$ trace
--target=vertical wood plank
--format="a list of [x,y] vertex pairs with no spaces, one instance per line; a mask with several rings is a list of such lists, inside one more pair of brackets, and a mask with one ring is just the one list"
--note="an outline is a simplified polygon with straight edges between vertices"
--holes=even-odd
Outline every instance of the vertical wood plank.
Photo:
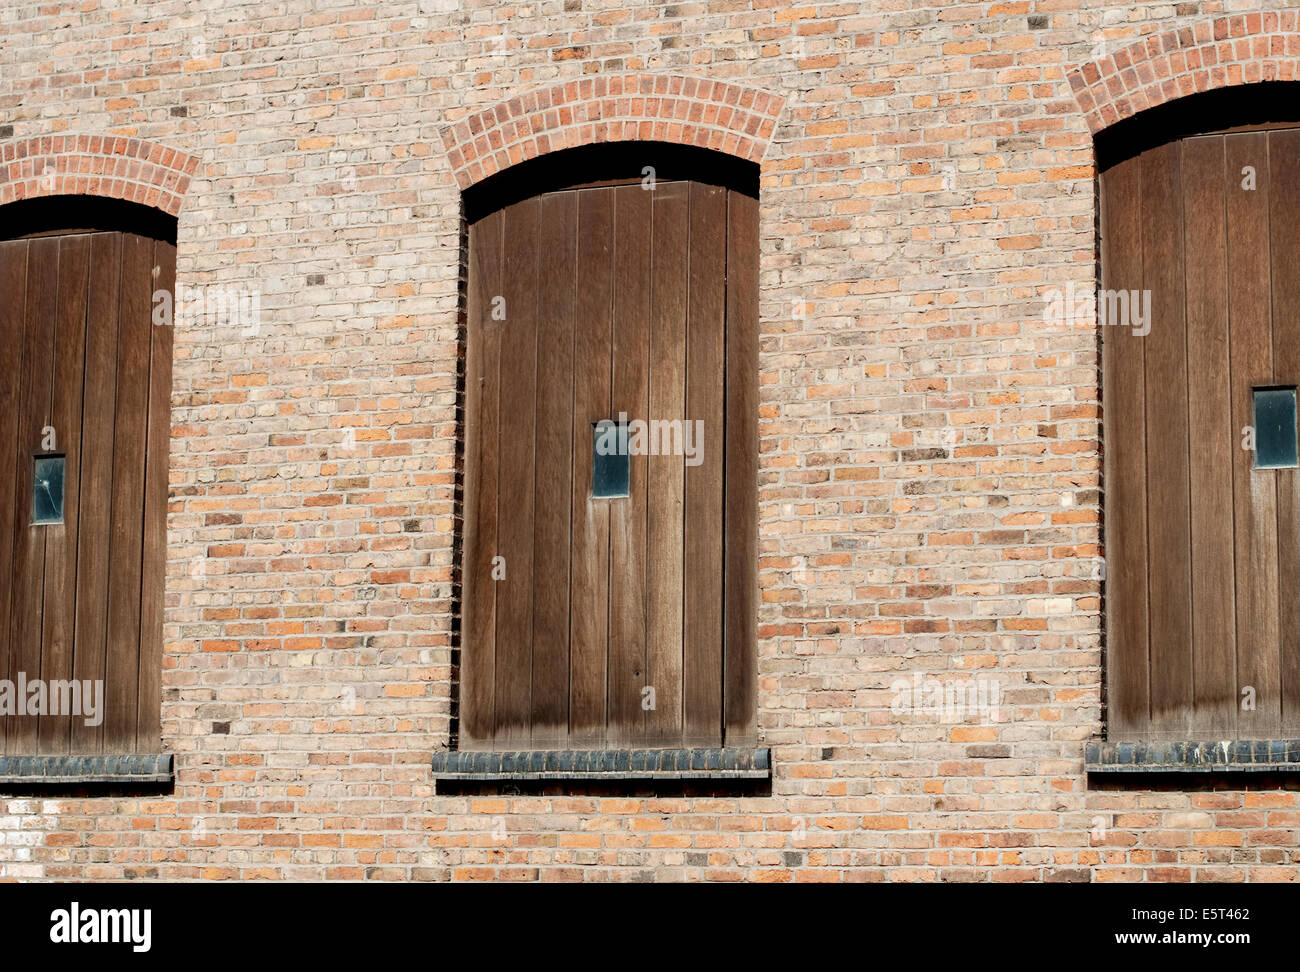
[[1181,737],[1190,732],[1192,699],[1191,560],[1187,349],[1184,298],[1183,210],[1180,187],[1181,143],[1171,143],[1145,152],[1142,174],[1143,284],[1151,295],[1151,332],[1145,339],[1149,564],[1148,593],[1150,602],[1151,716],[1153,731],[1168,736]]
[[[55,681],[66,684],[73,676],[77,574],[77,542],[79,465],[84,369],[84,349],[91,239],[87,234],[59,238],[59,266],[55,329],[55,349],[51,424],[56,436],[53,452],[65,454],[64,522],[39,528],[45,533],[46,558],[43,609],[42,677],[52,695]],[[73,719],[68,715],[48,715],[40,719],[40,752],[45,753],[68,753]],[[64,710],[70,695],[60,700],[59,709]],[[83,714],[74,721],[85,721]]]
[[113,473],[109,581],[107,658],[105,687],[108,700],[104,723],[104,746],[108,752],[132,752],[136,737],[139,690],[140,623],[146,444],[148,408],[153,241],[135,234],[124,234],[119,302],[119,350],[113,452]]
[[574,428],[574,314],[577,251],[577,191],[546,194],[540,201],[538,310],[537,315],[537,388],[534,562],[535,587],[532,628],[531,734],[534,747],[561,748],[567,744],[570,688],[569,681],[570,550],[573,510]]
[[610,506],[615,501],[591,498],[594,425],[611,417],[611,382],[614,263],[613,254],[614,190],[605,188],[577,192],[577,264],[574,385],[572,533],[571,552],[570,681],[570,745],[590,748],[603,742],[606,734],[610,606]]
[[651,450],[647,463],[647,684],[653,691],[653,704],[645,712],[647,745],[680,745],[682,732],[683,654],[685,460],[685,404],[689,226],[688,218],[689,186],[686,182],[660,183],[650,194],[652,203],[653,249],[648,391]]
[[[123,235],[118,233],[101,233],[92,235],[85,345],[84,406],[80,439],[76,616],[74,677],[81,681],[102,681],[106,678],[114,438],[117,391],[118,324]],[[87,726],[79,719],[71,727],[73,753],[97,753],[103,751],[103,725]],[[105,684],[104,707],[112,701]]]
[[[138,677],[137,752],[158,752],[161,746],[161,681],[163,658],[163,634],[167,533],[168,482],[170,455],[170,405],[174,328],[167,326],[151,326],[146,447],[140,649]],[[174,244],[155,241],[151,273],[153,290],[174,293],[176,253]]]
[[[11,604],[13,596],[15,542],[22,525],[17,521],[15,511],[19,492],[27,486],[19,433],[22,375],[26,373],[26,310],[29,243],[25,241],[0,241],[0,344],[10,352],[9,365],[0,369],[0,578],[5,586],[0,590],[0,679],[13,680],[17,676],[12,667]],[[0,752],[6,752],[10,719],[4,716],[0,721]]]
[[[1237,595],[1237,676],[1233,687],[1237,697],[1237,732],[1241,738],[1265,738],[1275,732],[1281,707],[1277,690],[1279,646],[1278,485],[1275,471],[1254,469],[1254,453],[1237,448],[1234,459],[1235,532]],[[1234,432],[1254,425],[1252,388],[1274,382],[1274,368],[1269,253],[1270,192],[1267,136],[1259,132],[1225,136],[1228,252],[1228,290]],[[1243,189],[1241,171],[1248,165],[1256,171],[1256,189]],[[1249,686],[1255,694],[1255,708],[1243,710],[1241,692]]]
[[504,209],[503,289],[506,300],[506,318],[500,339],[501,383],[498,443],[500,450],[498,526],[498,554],[505,559],[505,579],[497,582],[497,607],[494,744],[503,749],[528,745],[531,684],[535,462],[535,419],[536,413],[538,256],[540,200],[534,197]]
[[759,262],[758,201],[737,191],[729,191],[727,220],[726,455],[724,703],[725,744],[748,745],[756,740],[757,591],[758,431]]
[[686,469],[684,581],[683,746],[714,746],[722,743],[723,608],[724,418],[725,381],[726,189],[692,182],[690,189],[690,250],[686,409],[687,421],[698,424],[704,433],[699,441],[702,462]]
[[[1292,582],[1300,572],[1300,472],[1294,469],[1272,470],[1277,483],[1279,615],[1279,651],[1276,658],[1254,655],[1251,660],[1258,707],[1253,716],[1253,732],[1270,735],[1300,731],[1300,598],[1296,597]],[[1300,303],[1300,231],[1295,224],[1300,207],[1300,131],[1294,129],[1267,133],[1267,146],[1271,239],[1272,315],[1275,383],[1287,385],[1300,385],[1300,323],[1295,320]],[[1270,686],[1266,692],[1260,681]]]
[[[19,472],[17,498],[13,509],[15,529],[10,656],[10,678],[41,679],[46,527],[32,525],[34,455],[42,451],[43,429],[51,423],[58,274],[58,238],[45,238],[32,241],[29,252],[22,383],[18,433],[11,445],[16,445]],[[19,714],[10,718],[7,745],[11,753],[31,753],[39,750],[38,718]]]
[[[609,711],[611,741],[632,744],[642,741],[644,729],[642,691],[646,683],[646,566],[647,456],[633,454],[630,461],[629,497],[611,501]],[[650,192],[637,185],[614,188],[615,224],[615,260],[612,419],[646,420],[648,409],[648,371],[650,282],[652,267],[652,216]]]
[[1183,210],[1185,214],[1187,347],[1190,471],[1193,705],[1192,732],[1199,737],[1222,738],[1236,730],[1236,627],[1233,513],[1233,451],[1241,452],[1238,437],[1233,431],[1228,336],[1225,150],[1223,137],[1189,138],[1184,145],[1181,174]]
[[[1149,726],[1149,639],[1148,635],[1145,394],[1145,338],[1112,323],[1101,328],[1103,367],[1103,434],[1104,438],[1106,666],[1108,735],[1113,739],[1142,738]],[[1141,179],[1142,157],[1128,160],[1101,175],[1102,289],[1114,291],[1142,291]]]
[[469,231],[469,259],[467,289],[466,390],[466,442],[464,496],[464,547],[462,557],[462,597],[461,668],[460,747],[464,749],[490,749],[494,725],[496,586],[492,570],[497,544],[499,361],[502,322],[493,320],[493,300],[502,293],[502,215],[497,211],[474,224]]

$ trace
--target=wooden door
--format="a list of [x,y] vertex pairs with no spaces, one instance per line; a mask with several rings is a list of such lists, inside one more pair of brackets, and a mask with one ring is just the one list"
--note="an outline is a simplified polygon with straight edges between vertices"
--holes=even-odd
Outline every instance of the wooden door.
[[1102,173],[1102,288],[1150,295],[1150,332],[1144,336],[1114,322],[1101,328],[1103,357],[1108,725],[1111,738],[1191,739],[1270,738],[1300,732],[1300,606],[1287,585],[1300,567],[1300,476],[1296,469],[1258,469],[1251,445],[1254,390],[1300,383],[1300,325],[1291,309],[1300,293],[1300,238],[1294,220],[1300,198],[1300,129],[1191,137],[1148,150]]
[[[147,753],[160,751],[161,659],[172,332],[151,324],[152,294],[174,287],[175,246],[130,233],[96,231],[0,242],[0,339],[11,355],[0,374],[0,576],[0,680],[40,680],[50,695],[71,681],[100,686],[99,719],[47,702],[0,718],[0,739],[5,753]],[[63,458],[63,515],[59,522],[33,523],[34,465],[38,456]]]
[[[756,585],[757,339],[757,203],[742,193],[694,182],[660,182],[651,190],[638,183],[544,193],[493,212],[470,227],[464,518],[461,747],[468,749],[714,745],[752,735]],[[598,423],[622,417],[661,435],[631,455],[627,496],[593,497],[593,432]],[[698,448],[688,455],[689,433],[699,429]],[[677,447],[663,449],[665,429]]]

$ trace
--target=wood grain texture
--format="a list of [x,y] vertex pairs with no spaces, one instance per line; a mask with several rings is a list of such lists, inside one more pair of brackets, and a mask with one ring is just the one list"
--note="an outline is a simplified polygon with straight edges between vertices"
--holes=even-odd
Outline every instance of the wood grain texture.
[[575,330],[572,529],[571,551],[570,680],[570,745],[592,747],[604,742],[607,720],[607,693],[610,611],[610,500],[592,498],[592,464],[594,425],[611,417],[612,337],[614,278],[614,197],[611,189],[578,192],[577,276]]
[[[1253,732],[1269,735],[1300,731],[1300,603],[1290,582],[1300,575],[1300,470],[1289,468],[1273,470],[1277,485],[1279,642],[1276,657],[1252,657],[1252,675],[1270,689],[1259,688],[1257,710],[1253,715]],[[1295,387],[1300,381],[1300,322],[1296,321],[1300,300],[1300,229],[1295,225],[1300,208],[1300,130],[1274,131],[1267,135],[1271,281],[1274,364],[1274,383]]]
[[153,248],[153,240],[134,234],[125,234],[122,243],[122,262],[118,320],[119,346],[113,448],[113,467],[105,689],[107,701],[104,723],[104,747],[109,752],[133,752],[137,731],[139,650],[141,633],[141,609],[146,446],[147,442]]
[[[32,240],[29,250],[22,383],[16,444],[19,475],[17,500],[13,509],[15,534],[11,618],[10,667],[11,678],[41,679],[46,528],[32,524],[34,456],[41,452],[45,429],[52,421],[56,326],[59,240],[55,237]],[[7,748],[14,753],[31,753],[39,750],[38,718],[19,714],[9,717]]]
[[[648,466],[646,455],[631,455],[629,497],[611,503],[609,702],[609,740],[624,744],[637,744],[643,740],[645,724],[641,693],[646,685],[647,604],[646,599],[646,549]],[[614,188],[615,263],[612,402],[612,419],[625,413],[629,420],[646,418],[649,406],[649,317],[652,265],[652,223],[651,194],[638,185]]]
[[725,568],[724,725],[726,746],[751,745],[756,739],[757,664],[758,364],[758,201],[734,190],[728,192],[728,231],[726,349],[726,449]]
[[[1253,396],[1258,387],[1294,385],[1300,372],[1300,329],[1289,309],[1300,299],[1300,234],[1293,215],[1300,203],[1300,130],[1193,137],[1153,149],[1102,174],[1103,287],[1126,289],[1136,263],[1154,306],[1151,335],[1139,348],[1126,348],[1119,328],[1103,332],[1107,581],[1108,732],[1114,738],[1274,738],[1300,731],[1300,611],[1284,586],[1300,566],[1300,474],[1294,469],[1260,469],[1242,437],[1254,423]],[[1146,468],[1137,470],[1138,431],[1123,415],[1140,412]],[[1147,658],[1138,649],[1146,626]],[[1141,708],[1145,680],[1148,710]]]
[[[9,367],[0,368],[0,578],[4,578],[5,587],[0,592],[0,679],[11,680],[15,678],[12,635],[12,608],[15,544],[21,526],[16,513],[20,491],[27,487],[26,470],[19,432],[23,386],[22,377],[26,370],[26,311],[29,244],[25,241],[0,241],[0,323],[0,340],[6,348],[14,349]],[[10,752],[6,744],[11,720],[5,716],[0,718],[0,752]]]
[[[1236,698],[1237,734],[1243,738],[1261,738],[1277,724],[1280,707],[1276,689],[1279,643],[1278,483],[1275,471],[1255,468],[1254,452],[1239,448],[1234,451],[1234,532],[1236,591],[1236,677],[1232,687]],[[1270,195],[1267,136],[1259,132],[1225,137],[1227,184],[1225,200],[1228,247],[1228,286],[1233,422],[1235,437],[1254,425],[1253,388],[1274,383],[1274,369],[1269,248]],[[1256,189],[1243,189],[1240,174],[1247,165],[1256,169]],[[1249,688],[1255,695],[1255,708],[1243,708],[1243,690]],[[1260,708],[1261,693],[1266,703]]]
[[653,691],[653,705],[644,713],[647,745],[679,744],[682,739],[685,476],[686,472],[685,437],[686,348],[689,232],[689,184],[678,182],[659,185],[651,193],[653,212],[653,263],[649,347],[648,417],[651,453],[647,458],[647,684]]
[[[1108,726],[1111,733],[1125,738],[1143,733],[1149,725],[1149,647],[1147,591],[1147,542],[1145,399],[1145,340],[1128,329],[1111,324],[1101,329],[1104,377],[1102,390],[1103,408],[1106,583],[1105,587]],[[1140,156],[1107,171],[1102,177],[1102,289],[1138,291],[1142,290],[1141,165]]]
[[533,570],[535,574],[532,629],[530,736],[535,747],[560,748],[567,746],[570,690],[569,628],[574,456],[574,306],[577,290],[577,192],[559,192],[540,197],[539,268],[537,315],[537,371],[535,449],[536,460]]
[[[80,433],[83,404],[84,348],[87,311],[91,237],[77,235],[59,238],[59,262],[51,423],[55,436],[52,452],[65,455],[64,522],[39,528],[45,533],[45,578],[43,606],[42,677],[52,690],[52,681],[67,683],[73,676],[77,579],[78,500]],[[43,753],[64,753],[69,751],[72,716],[51,714],[40,718],[39,751]],[[68,707],[61,702],[60,712]]]
[[529,745],[534,571],[535,432],[537,408],[537,309],[540,200],[534,197],[504,209],[503,290],[507,311],[500,342],[500,408],[497,438],[500,460],[497,553],[504,559],[505,578],[497,582],[494,743],[507,749]]
[[[170,463],[170,407],[174,327],[151,326],[147,416],[141,609],[141,630],[138,666],[138,689],[136,735],[136,751],[146,753],[161,752],[161,715],[164,605],[166,570],[168,483]],[[151,275],[154,291],[174,292],[177,251],[172,243],[155,242]]]
[[[467,325],[461,745],[463,749],[710,745],[723,743],[725,639],[731,631],[733,707],[738,739],[753,734],[756,595],[757,367],[757,260],[752,238],[728,252],[729,220],[726,189],[682,182],[660,182],[652,192],[635,183],[547,193],[507,207],[471,226]],[[632,423],[629,496],[592,497],[593,436],[597,422],[622,418]],[[743,602],[726,623],[728,545],[737,565],[732,582]],[[748,374],[731,382],[726,329],[733,318],[740,345],[734,363]],[[755,236],[757,213],[752,200],[731,215],[740,232]],[[704,425],[698,464],[687,464],[687,422]],[[508,320],[493,334],[488,308],[497,290],[505,299]],[[736,442],[729,444],[726,411],[732,401],[742,410]],[[489,586],[492,555],[505,557],[507,580]],[[729,499],[726,483],[730,461],[742,464]],[[723,526],[734,507],[735,522],[750,524],[734,533]],[[728,294],[728,260],[739,267]]]
[[[74,677],[81,681],[105,679],[107,671],[108,607],[112,535],[115,405],[118,387],[119,311],[123,236],[115,233],[103,233],[92,236],[85,346],[84,401],[98,404],[83,411],[80,441],[77,571],[77,590]],[[86,726],[83,720],[74,720],[71,730],[73,752],[94,753],[103,752],[103,726]],[[106,703],[112,698],[106,691]]]
[[1185,297],[1187,341],[1190,502],[1192,543],[1191,558],[1193,729],[1216,739],[1230,735],[1236,729],[1236,619],[1233,470],[1234,452],[1242,451],[1232,421],[1228,313],[1225,146],[1222,138],[1189,138],[1183,149],[1181,184],[1186,249]]
[[1177,736],[1190,732],[1192,699],[1191,556],[1187,346],[1184,310],[1183,219],[1180,164],[1181,144],[1175,143],[1150,150],[1142,156],[1143,286],[1151,295],[1151,333],[1145,337],[1148,517],[1148,591],[1150,618],[1150,699],[1152,730]]
[[[161,746],[161,639],[165,560],[166,461],[170,430],[171,329],[151,327],[152,294],[156,286],[173,287],[174,256],[161,283],[153,272],[155,248],[175,249],[146,237],[115,232],[75,232],[38,237],[27,243],[0,245],[0,279],[19,300],[6,302],[0,326],[19,341],[21,367],[12,382],[0,382],[0,395],[11,402],[13,444],[7,450],[0,504],[8,504],[2,548],[13,583],[5,600],[5,666],[47,686],[46,714],[17,720],[4,745],[11,751],[47,754],[158,751]],[[39,454],[65,457],[63,521],[32,525],[33,463]],[[162,468],[146,490],[145,466],[152,454],[162,455]],[[92,700],[100,705],[101,724],[88,725]],[[24,252],[25,272],[19,282],[17,265]]]
[[497,548],[499,365],[502,322],[493,320],[493,300],[502,293],[502,214],[493,213],[470,228],[467,292],[466,422],[462,597],[460,745],[464,749],[491,748],[494,722],[496,597],[493,563]]
[[690,247],[686,409],[687,420],[702,428],[700,464],[686,469],[684,573],[683,744],[687,746],[714,746],[722,744],[723,604],[723,544],[725,431],[726,189],[693,183],[690,188]]

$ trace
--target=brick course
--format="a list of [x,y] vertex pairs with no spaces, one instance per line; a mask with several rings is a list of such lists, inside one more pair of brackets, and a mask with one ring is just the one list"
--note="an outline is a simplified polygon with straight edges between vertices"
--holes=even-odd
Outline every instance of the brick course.
[[[1095,327],[1043,321],[1043,293],[1096,279],[1092,131],[1178,93],[1295,74],[1296,11],[1218,2],[1110,4],[1016,0],[931,6],[791,2],[693,3],[289,0],[271,8],[205,0],[107,0],[68,8],[13,0],[0,13],[0,202],[33,195],[50,160],[56,187],[137,199],[179,214],[178,283],[257,289],[265,318],[255,334],[201,325],[176,332],[162,720],[176,767],[175,793],[0,796],[0,877],[11,879],[706,881],[1294,881],[1300,807],[1295,784],[1241,778],[1104,783],[1084,777],[1084,743],[1101,731],[1098,367]],[[429,758],[448,743],[453,710],[461,188],[541,150],[632,133],[728,148],[761,162],[760,745],[772,749],[771,794],[597,786],[435,793]],[[959,721],[894,709],[896,679],[994,679],[999,711]]]

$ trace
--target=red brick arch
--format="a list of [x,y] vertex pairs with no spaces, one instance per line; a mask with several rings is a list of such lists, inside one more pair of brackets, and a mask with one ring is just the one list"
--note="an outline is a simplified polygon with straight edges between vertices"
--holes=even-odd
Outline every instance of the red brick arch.
[[652,140],[709,148],[759,163],[764,154],[785,100],[762,90],[721,82],[676,75],[641,75],[587,78],[530,91],[453,122],[443,133],[444,143],[458,184],[462,190],[512,165],[552,151],[589,144],[629,140]]
[[123,136],[74,135],[51,135],[10,142],[0,147],[0,204],[46,196],[74,194],[101,196],[135,202],[161,210],[173,216],[178,214],[198,159],[160,144]]
[[1300,78],[1300,12],[1294,10],[1229,16],[1154,35],[1123,48],[1111,55],[1081,66],[1069,74],[1069,82],[1094,134],[1113,124],[1146,109],[1191,94],[1234,85]]

